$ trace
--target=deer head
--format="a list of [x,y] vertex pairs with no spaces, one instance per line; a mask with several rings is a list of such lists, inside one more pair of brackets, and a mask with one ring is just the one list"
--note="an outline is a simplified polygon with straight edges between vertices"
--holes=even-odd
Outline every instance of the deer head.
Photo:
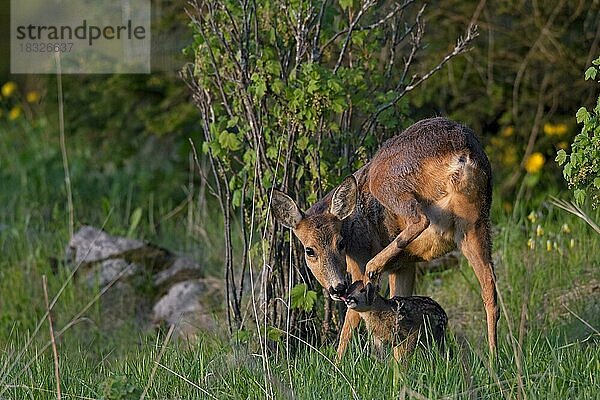
[[321,285],[327,289],[334,300],[340,300],[345,292],[348,285],[346,277],[346,241],[341,234],[342,221],[351,215],[356,207],[357,197],[357,181],[352,175],[346,178],[334,191],[332,195],[320,200],[327,207],[314,207],[305,214],[291,197],[279,191],[274,192],[272,202],[272,210],[275,218],[285,226],[292,229],[295,235],[303,244],[305,251],[305,259],[309,268]]

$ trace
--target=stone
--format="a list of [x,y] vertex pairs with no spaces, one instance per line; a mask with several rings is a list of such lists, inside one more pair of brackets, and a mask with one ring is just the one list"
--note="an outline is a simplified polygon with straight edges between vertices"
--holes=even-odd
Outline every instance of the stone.
[[214,315],[221,306],[223,297],[220,292],[220,284],[214,279],[195,279],[177,283],[171,286],[166,294],[157,301],[152,310],[152,321],[154,325],[166,324],[170,326],[175,325],[175,335],[192,341],[200,331],[213,331],[218,327]]
[[68,245],[66,255],[67,261],[77,264],[87,264],[117,257],[133,250],[141,249],[147,245],[144,242],[110,235],[101,230],[91,226],[84,226],[76,232]]
[[154,275],[154,283],[155,287],[168,286],[180,281],[197,278],[201,278],[203,275],[202,271],[198,263],[187,257],[177,257],[168,268],[159,272]]
[[217,314],[224,309],[223,285],[220,280],[213,278],[204,278],[203,270],[198,262],[186,256],[179,256],[168,250],[144,241],[111,235],[93,226],[84,226],[74,234],[66,250],[66,259],[73,268],[77,268],[77,276],[91,287],[105,288],[111,285],[101,299],[102,319],[101,324],[109,329],[118,327],[129,321],[142,330],[164,324],[175,325],[175,336],[191,340],[195,339],[201,330],[213,330],[217,328]]

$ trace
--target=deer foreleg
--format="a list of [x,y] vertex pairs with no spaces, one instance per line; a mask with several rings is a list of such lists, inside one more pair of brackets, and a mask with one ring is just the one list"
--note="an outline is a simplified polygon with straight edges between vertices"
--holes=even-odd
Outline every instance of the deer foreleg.
[[346,351],[351,339],[353,331],[357,328],[360,322],[360,314],[354,310],[348,309],[346,313],[340,336],[337,352],[338,360],[341,360]]
[[429,220],[425,214],[420,213],[409,219],[410,224],[386,247],[368,262],[365,269],[365,276],[364,280],[366,284],[370,283],[377,284],[381,273],[385,270],[386,266],[398,256],[406,246],[423,232],[429,225]]

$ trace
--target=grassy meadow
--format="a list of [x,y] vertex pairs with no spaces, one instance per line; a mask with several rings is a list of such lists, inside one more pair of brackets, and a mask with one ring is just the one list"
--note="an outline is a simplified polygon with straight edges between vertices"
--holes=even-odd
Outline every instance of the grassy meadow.
[[[336,363],[334,346],[314,347],[301,345],[293,354],[287,350],[285,336],[273,351],[262,352],[255,334],[241,344],[219,331],[204,335],[194,344],[171,340],[166,330],[142,332],[127,324],[109,329],[102,325],[102,308],[98,300],[100,288],[89,288],[71,277],[71,269],[62,263],[70,229],[59,138],[41,120],[36,127],[17,122],[5,122],[0,132],[0,399],[57,399],[57,382],[41,277],[47,276],[50,301],[56,298],[52,313],[59,362],[61,394],[64,399],[225,399],[282,398],[313,399],[343,398],[364,399],[403,398],[426,399],[450,398],[513,399],[591,399],[600,396],[600,236],[582,221],[548,203],[549,194],[566,197],[568,193],[536,193],[534,187],[527,190],[515,209],[494,202],[494,256],[500,296],[499,353],[494,363],[488,361],[483,309],[476,278],[464,260],[459,268],[421,274],[416,293],[436,298],[446,310],[450,319],[448,353],[418,351],[406,367],[372,357],[365,332],[354,337],[350,351],[341,363]],[[89,147],[75,139],[67,142],[76,228],[84,222],[101,226],[110,233],[142,238],[201,260],[209,274],[219,276],[222,249],[219,222],[211,218],[211,202],[201,203],[187,171],[173,172],[169,181],[155,182],[143,174],[144,160],[132,160],[133,167],[102,172],[89,163]],[[143,217],[132,226],[132,213],[141,208]],[[591,218],[599,222],[599,213],[589,210]]]

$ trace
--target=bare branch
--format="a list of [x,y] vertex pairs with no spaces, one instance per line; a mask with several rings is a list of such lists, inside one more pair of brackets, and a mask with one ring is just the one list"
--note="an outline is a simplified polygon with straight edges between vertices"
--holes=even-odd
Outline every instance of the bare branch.
[[414,90],[438,71],[449,61],[453,58],[469,50],[469,45],[478,35],[476,26],[469,26],[467,30],[465,38],[459,38],[453,50],[444,57],[439,63],[420,78],[412,82],[408,85],[401,89],[394,99],[378,108],[370,119],[369,126],[371,126],[380,114],[386,110],[392,107],[403,97],[408,93]]
[[318,21],[316,26],[316,30],[313,39],[313,47],[311,57],[311,61],[315,62],[319,60],[321,55],[321,49],[319,48],[319,44],[320,34],[322,26],[324,11],[327,4],[328,0],[324,0],[321,5],[320,11],[319,12]]
[[[448,62],[453,58],[470,50],[469,46],[474,39],[478,36],[477,26],[468,26],[465,37],[460,37],[457,42],[453,50],[444,57],[439,63],[420,78],[412,81],[410,84],[399,90],[396,96],[390,101],[382,105],[365,120],[361,126],[359,132],[360,138],[358,146],[362,146],[367,134],[375,124],[379,116],[385,111],[394,106],[408,93],[414,90],[438,71]],[[356,156],[355,152],[350,159],[349,164],[353,163]]]
[[[211,62],[212,67],[215,74],[216,79],[219,90],[223,104],[230,118],[233,116],[228,100],[224,90],[223,82],[217,62],[215,58],[213,50],[206,38],[201,20],[195,16],[201,14],[196,1],[195,6],[196,15],[194,15],[188,10],[186,8],[186,12],[194,24],[196,24],[198,28],[197,30],[202,36],[204,42],[208,51]],[[192,93],[196,93],[195,89],[190,87],[192,89]],[[188,76],[193,78],[193,73]]]
[[[414,57],[416,53],[420,47],[423,35],[424,29],[422,21],[422,16],[425,10],[426,6],[424,4],[417,14],[414,25],[411,28],[411,50],[408,57],[406,58],[404,68],[395,90],[397,92],[404,83],[407,74],[409,69],[412,64]],[[412,33],[415,27],[416,27],[416,32]]]
[[353,31],[358,23],[362,17],[376,2],[375,0],[367,0],[363,5],[356,16],[350,24],[346,38],[344,42],[337,61],[332,73],[336,74],[342,62],[348,46],[350,42],[352,35]]
[[529,63],[539,45],[540,45],[545,37],[549,36],[551,27],[554,23],[554,21],[565,4],[565,0],[563,0],[553,9],[552,13],[543,27],[538,37],[532,45],[529,51],[522,61],[514,81],[512,97],[512,107],[513,121],[517,122],[519,111],[519,97],[520,85]]
[[[355,27],[352,31],[360,31],[371,30],[377,28],[385,23],[400,13],[411,4],[415,1],[413,0],[406,0],[400,5],[398,5],[391,11],[379,20],[369,25]],[[347,28],[338,32],[327,41],[320,50],[320,54],[329,46],[335,42],[339,37],[350,32],[350,28]]]

